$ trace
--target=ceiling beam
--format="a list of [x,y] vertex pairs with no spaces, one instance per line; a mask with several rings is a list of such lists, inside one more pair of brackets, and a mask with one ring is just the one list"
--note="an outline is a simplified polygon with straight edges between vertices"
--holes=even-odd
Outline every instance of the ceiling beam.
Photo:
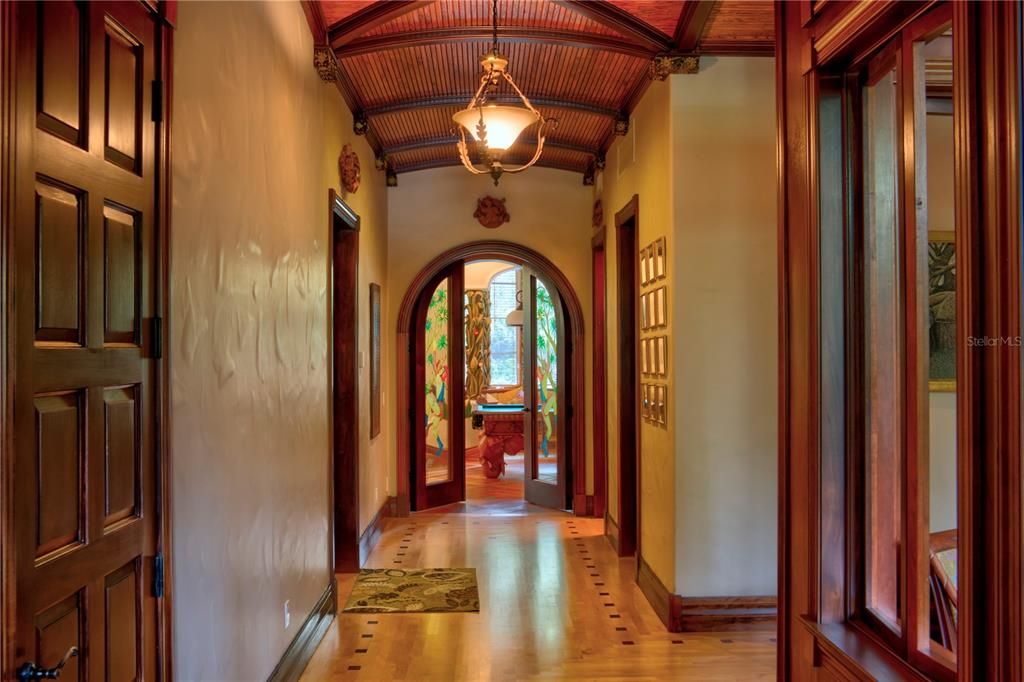
[[696,51],[707,24],[708,19],[715,4],[714,0],[687,0],[684,4],[676,27],[674,41],[676,50],[688,53]]
[[[384,153],[388,155],[423,149],[447,146],[455,146],[457,142],[456,137],[437,137],[408,142],[385,148]],[[570,143],[561,142],[554,140],[546,139],[544,144],[545,148],[564,150],[593,156],[597,154],[598,150]],[[522,140],[515,143],[530,146],[536,145],[536,138]]]
[[772,56],[776,53],[774,40],[750,40],[738,41],[718,40],[716,41],[702,41],[699,50],[701,55],[738,56]]
[[[393,168],[396,173],[407,173],[422,170],[444,167],[463,167],[457,157],[450,159],[438,159],[414,164],[402,167]],[[564,163],[545,161],[543,157],[534,166],[552,168],[577,173],[582,173],[586,170]]]
[[[463,95],[444,96],[422,99],[403,100],[370,107],[363,110],[363,114],[368,117],[380,116],[386,114],[410,110],[456,106],[463,108],[468,104],[471,97],[471,92]],[[595,104],[544,97],[530,97],[530,101],[535,107],[558,108],[571,110],[613,118],[619,117],[620,113],[617,109]],[[502,93],[488,97],[489,101],[501,104],[520,104],[520,99],[515,95]]]
[[435,0],[391,0],[387,2],[377,2],[353,14],[340,22],[329,28],[328,33],[329,44],[336,48],[349,43],[367,32],[384,24],[397,17],[430,4]]
[[[385,50],[461,42],[490,42],[492,38],[492,28],[487,26],[437,29],[358,38],[343,43],[331,42],[339,59]],[[628,40],[612,36],[582,33],[572,31],[515,26],[500,28],[499,41],[503,43],[518,43],[549,44],[614,52],[647,59],[654,56],[658,52]]]
[[619,33],[637,42],[653,53],[670,51],[673,47],[670,39],[660,32],[634,17],[633,15],[604,0],[552,0],[557,4],[576,12]]

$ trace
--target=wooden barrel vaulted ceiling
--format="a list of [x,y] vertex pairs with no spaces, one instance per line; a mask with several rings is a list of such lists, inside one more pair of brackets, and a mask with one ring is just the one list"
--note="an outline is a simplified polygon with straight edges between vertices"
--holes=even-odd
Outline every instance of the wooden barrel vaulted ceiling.
[[[539,165],[580,172],[589,177],[618,132],[624,132],[629,115],[651,81],[674,69],[693,68],[693,59],[669,61],[662,58],[707,55],[772,55],[774,43],[772,3],[768,0],[498,0],[499,48],[510,60],[510,72],[524,93],[545,117],[558,120],[549,132]],[[314,60],[322,78],[335,81],[356,118],[356,131],[366,136],[380,160],[396,173],[460,164],[452,115],[467,104],[480,81],[479,57],[490,48],[492,0],[376,1],[348,0],[307,0],[303,4],[317,43]],[[537,133],[534,125],[503,157],[511,165],[531,158]],[[511,92],[499,92],[498,99],[517,102]]]

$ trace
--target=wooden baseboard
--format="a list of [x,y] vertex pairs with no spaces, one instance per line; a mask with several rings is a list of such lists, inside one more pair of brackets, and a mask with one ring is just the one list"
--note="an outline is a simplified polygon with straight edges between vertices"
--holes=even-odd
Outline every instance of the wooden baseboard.
[[359,569],[363,566],[382,534],[383,530],[383,519],[388,516],[390,504],[390,498],[379,509],[370,523],[360,536],[359,543]]
[[576,516],[585,517],[589,517],[593,516],[593,496],[584,494],[573,494],[573,514]]
[[379,539],[383,530],[383,519],[391,515],[392,502],[393,498],[389,498],[382,505],[369,524],[362,532],[353,545],[343,548],[345,557],[338,560],[334,570],[339,573],[346,573],[357,572],[363,565]]
[[337,602],[336,581],[332,578],[328,586],[302,625],[268,678],[268,682],[294,682],[298,680],[334,618],[337,610]]
[[609,516],[606,515],[605,520],[605,535],[611,545],[618,556],[619,553],[619,527],[615,520]]
[[771,596],[684,597],[670,592],[641,556],[638,560],[637,584],[659,617],[670,632],[730,631],[748,630],[774,630],[776,625],[777,599]]

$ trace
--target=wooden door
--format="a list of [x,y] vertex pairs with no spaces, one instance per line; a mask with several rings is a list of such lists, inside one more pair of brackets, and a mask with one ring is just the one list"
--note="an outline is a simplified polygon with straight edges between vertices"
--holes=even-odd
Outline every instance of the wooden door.
[[417,511],[465,500],[465,429],[463,316],[464,310],[463,262],[457,262],[445,270],[424,288],[417,306],[413,417],[415,426],[412,430],[415,440],[414,485],[415,493],[413,509]]
[[558,509],[569,508],[568,463],[565,422],[567,417],[565,372],[567,352],[562,304],[556,288],[525,267],[523,271],[524,303],[523,337],[525,416],[525,459],[524,492],[527,501],[542,506]]
[[74,646],[78,652],[62,671],[61,680],[128,680],[157,678],[157,594],[162,588],[162,571],[157,573],[156,416],[154,314],[156,142],[151,86],[158,57],[155,19],[143,3],[44,3],[19,5],[17,15],[16,177],[13,243],[14,319],[7,329],[14,354],[14,513],[16,592],[15,663],[52,667]]

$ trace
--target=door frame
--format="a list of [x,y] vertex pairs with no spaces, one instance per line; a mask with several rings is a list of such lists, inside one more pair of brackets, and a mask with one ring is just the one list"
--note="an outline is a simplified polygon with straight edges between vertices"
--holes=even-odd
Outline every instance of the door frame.
[[361,555],[359,517],[359,442],[360,438],[359,409],[359,250],[360,218],[332,188],[328,193],[329,264],[331,281],[329,310],[331,315],[329,330],[329,375],[331,379],[330,428],[331,465],[330,508],[331,565],[333,573],[358,571],[365,557]]
[[[17,177],[16,136],[18,95],[17,88],[17,11],[35,11],[35,3],[0,3],[0,178],[4,179],[0,187],[0,373],[5,380],[0,393],[0,627],[0,679],[16,679],[16,621],[16,562],[9,548],[14,547],[14,448],[13,381],[8,380],[16,366],[15,345],[10,342],[15,332],[13,316],[15,261],[14,238],[16,186],[27,179]],[[164,350],[169,347],[169,228],[171,219],[170,130],[173,66],[173,35],[177,7],[175,2],[145,3],[154,20],[155,75],[163,81],[161,119],[154,122],[155,145],[154,242],[155,253],[153,280],[155,317],[162,322],[153,326],[154,344],[161,350],[153,360],[155,367],[153,398],[156,402],[154,428],[156,468],[157,554],[163,558],[163,595],[156,599],[156,665],[160,679],[173,680],[172,521],[171,457],[169,419],[169,356]]]
[[607,519],[607,390],[606,363],[607,296],[606,227],[602,224],[592,237],[592,346],[593,436],[593,484],[594,488],[592,513],[595,517]]
[[[617,535],[610,535],[619,556],[640,555],[640,461],[641,447],[639,389],[640,376],[637,367],[639,328],[637,316],[637,304],[640,288],[638,274],[639,266],[639,197],[635,193],[627,204],[615,214],[616,258],[617,267],[616,280],[618,317],[617,334],[618,365],[616,371],[618,398],[618,484]],[[628,277],[622,277],[627,268],[631,271]]]
[[397,485],[395,510],[398,516],[407,516],[411,511],[411,487],[413,441],[411,392],[415,359],[415,308],[423,289],[445,268],[459,261],[482,259],[505,260],[534,269],[556,287],[567,312],[566,327],[569,346],[571,373],[567,410],[569,423],[566,428],[571,453],[568,485],[575,515],[585,515],[587,508],[586,481],[585,410],[574,410],[576,403],[582,408],[584,400],[584,321],[583,310],[575,291],[561,270],[543,255],[524,245],[498,240],[487,240],[467,243],[451,248],[431,260],[414,278],[406,291],[399,308],[397,321],[396,368],[396,461]]

